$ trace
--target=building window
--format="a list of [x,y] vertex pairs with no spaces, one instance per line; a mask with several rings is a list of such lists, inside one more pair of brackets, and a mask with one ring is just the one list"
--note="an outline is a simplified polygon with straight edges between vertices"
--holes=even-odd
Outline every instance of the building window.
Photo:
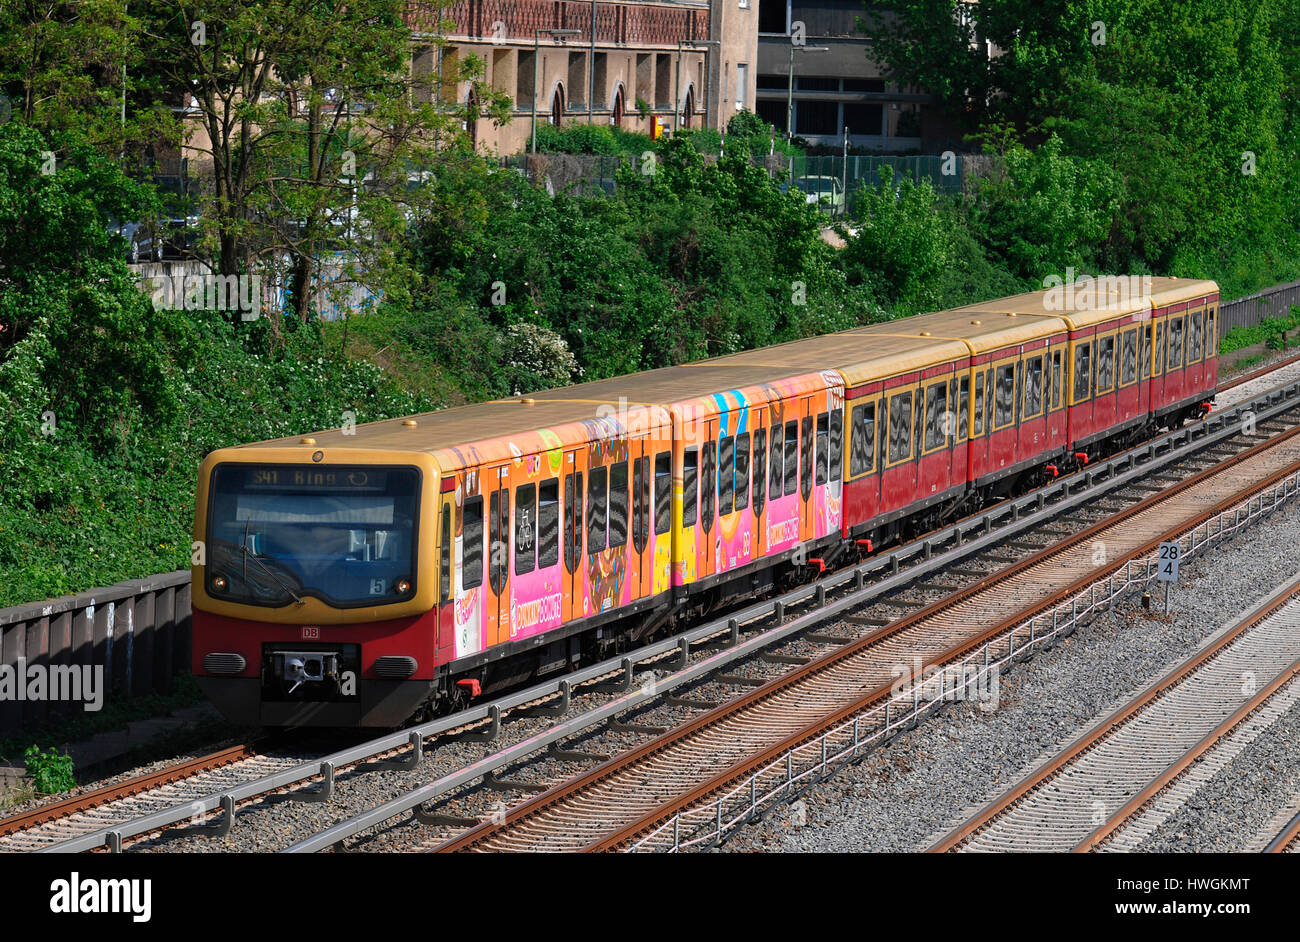
[[788,0],[759,0],[758,33],[780,34],[784,35],[789,33],[788,21],[789,17],[789,9]]
[[738,63],[736,69],[736,87],[735,104],[736,110],[743,110],[747,104],[747,95],[748,65],[744,63]]
[[833,135],[838,133],[839,103],[831,101],[821,101],[802,99],[795,101],[795,132],[800,135]]

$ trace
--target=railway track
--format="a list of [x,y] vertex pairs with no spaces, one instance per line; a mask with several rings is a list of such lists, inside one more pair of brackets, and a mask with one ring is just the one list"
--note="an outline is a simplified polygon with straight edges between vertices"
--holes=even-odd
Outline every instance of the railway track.
[[232,782],[264,776],[272,768],[283,763],[257,752],[255,744],[249,743],[230,747],[81,794],[44,804],[23,813],[0,819],[0,852],[32,851],[96,830],[121,815],[138,815],[160,806],[168,806],[208,794],[215,788],[228,787]]
[[[345,794],[349,778],[335,775],[350,767],[359,772],[386,765],[366,761],[382,754],[402,756],[393,764],[412,770],[422,761],[425,739],[479,735],[492,742],[502,735],[504,718],[546,712],[559,717],[571,711],[571,698],[598,692],[605,702],[570,719],[559,720],[514,746],[488,751],[482,759],[299,842],[291,850],[320,850],[412,809],[426,826],[454,832],[485,813],[499,818],[505,803],[498,800],[463,813],[422,810],[424,803],[475,783],[500,799],[502,791],[536,791],[536,783],[513,781],[501,772],[531,755],[566,766],[560,777],[571,775],[574,763],[589,765],[606,757],[571,747],[572,740],[603,724],[621,726],[625,739],[657,735],[660,728],[628,716],[653,704],[671,703],[681,717],[715,705],[699,685],[708,683],[719,701],[767,682],[770,676],[871,634],[906,610],[951,593],[953,578],[968,585],[1029,550],[1016,536],[1039,531],[1039,539],[1055,540],[1064,534],[1052,519],[1062,514],[1104,516],[1114,509],[1103,495],[1132,482],[1148,491],[1165,485],[1148,483],[1157,474],[1173,480],[1210,465],[1244,443],[1265,438],[1268,422],[1291,424],[1300,384],[1292,382],[1258,395],[1246,396],[1206,420],[969,519],[820,582],[747,607],[725,618],[618,658],[444,719],[325,756],[138,818],[108,823],[98,830],[46,848],[67,851],[114,847],[186,821],[191,814],[221,814],[214,835],[228,835],[236,811],[275,790],[293,789],[285,797],[304,801],[337,798],[336,783]],[[809,630],[826,617],[890,593],[878,614],[852,616],[830,635]],[[1251,437],[1238,434],[1248,411],[1261,427]],[[748,663],[747,674],[719,680],[720,670]],[[983,551],[990,559],[972,569],[969,561]],[[322,784],[317,793],[298,788],[315,780]]]
[[[1132,852],[1217,773],[1300,700],[1300,581],[1298,577],[1250,614],[1212,639],[1202,650],[1087,731],[1053,759],[1041,766],[938,843],[933,851],[1031,851]],[[1269,681],[1256,690],[1253,677]]]
[[[724,818],[733,822],[757,812],[761,797],[793,784],[796,751],[812,746],[825,773],[831,756],[858,755],[864,746],[919,718],[921,699],[936,703],[960,698],[1020,652],[1079,623],[1080,593],[1086,589],[1086,611],[1099,608],[1097,586],[1106,605],[1135,584],[1153,578],[1149,560],[1135,579],[1131,560],[1146,558],[1161,540],[1177,536],[1273,485],[1300,486],[1300,437],[1293,431],[1155,496],[1120,514],[918,613],[900,617],[868,637],[791,672],[656,739],[513,808],[502,820],[483,823],[438,847],[442,850],[541,850],[678,849],[701,838],[701,830],[720,838]],[[691,818],[682,813],[721,791],[728,794]],[[917,679],[896,683],[915,664]],[[1040,628],[1043,613],[1052,618]]]
[[1293,853],[1300,852],[1300,812],[1297,812],[1267,845],[1263,851],[1269,853]]

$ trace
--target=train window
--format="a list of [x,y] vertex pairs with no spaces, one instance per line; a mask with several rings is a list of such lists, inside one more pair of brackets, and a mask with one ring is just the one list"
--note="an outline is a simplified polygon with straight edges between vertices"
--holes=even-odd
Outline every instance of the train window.
[[795,419],[785,423],[784,448],[784,492],[785,496],[793,495],[798,487],[798,423]]
[[1183,350],[1184,340],[1183,317],[1170,318],[1167,334],[1169,342],[1166,362],[1168,369],[1173,370],[1181,367],[1183,363]]
[[548,568],[557,564],[559,557],[559,485],[558,478],[552,478],[542,482],[538,486],[537,531],[537,564],[539,569]]
[[622,461],[612,465],[609,470],[608,525],[608,547],[614,547],[626,545],[628,534],[628,461]]
[[1218,347],[1219,341],[1216,328],[1216,308],[1211,307],[1206,310],[1204,330],[1206,349],[1206,357],[1210,358],[1218,356]]
[[703,445],[701,460],[701,522],[706,532],[710,532],[713,525],[715,495],[716,491],[716,443],[708,442]]
[[767,451],[766,429],[760,428],[753,432],[753,511],[756,516],[761,514],[766,499]]
[[1189,315],[1188,322],[1188,347],[1187,360],[1189,364],[1199,362],[1202,356],[1201,341],[1202,311],[1196,311]]
[[1011,425],[1015,419],[1015,363],[996,367],[995,404],[995,414],[992,429],[998,429]]
[[1154,363],[1153,370],[1154,376],[1161,376],[1165,371],[1165,332],[1166,324],[1164,318],[1156,322],[1155,329]]
[[648,457],[636,458],[633,464],[632,508],[632,532],[634,549],[639,554],[645,549],[648,536],[648,504],[649,500],[648,477]]
[[800,490],[801,498],[806,501],[811,493],[812,486],[814,435],[814,425],[815,421],[813,416],[805,416],[802,420],[802,433],[800,443]]
[[976,375],[975,381],[974,424],[973,435],[977,437],[983,434],[985,421],[985,374],[981,372]]
[[874,402],[854,406],[851,415],[850,456],[850,475],[855,476],[872,471],[874,467],[875,447],[875,414],[876,406]]
[[818,415],[816,421],[815,479],[817,485],[821,486],[827,484],[829,465],[829,414],[824,412]]
[[463,588],[468,589],[481,586],[483,577],[483,497],[476,497],[466,501],[463,511],[463,553],[461,579]]
[[509,562],[509,548],[508,544],[509,492],[502,489],[493,492],[490,497],[489,542],[489,582],[494,592],[500,594],[504,589]]
[[516,487],[515,498],[515,519],[514,542],[515,569],[516,575],[531,572],[536,566],[536,485],[532,483]]
[[1123,333],[1122,338],[1121,363],[1121,385],[1128,385],[1135,381],[1136,377],[1137,345],[1137,329],[1131,329]]
[[946,442],[947,386],[946,381],[928,386],[926,390],[924,451],[928,451],[942,447]]
[[1114,383],[1114,359],[1115,337],[1110,337],[1099,338],[1098,346],[1096,394],[1107,392],[1111,389]]
[[1140,357],[1141,365],[1140,373],[1143,380],[1151,376],[1152,323],[1148,321],[1141,329],[1140,333],[1141,343]]
[[1051,401],[1050,409],[1055,410],[1060,408],[1063,382],[1063,352],[1058,349],[1052,353]]
[[683,460],[682,526],[687,527],[696,524],[697,500],[698,449],[685,449]]
[[889,401],[889,445],[888,462],[893,463],[903,461],[911,457],[912,392],[893,395]]
[[777,499],[782,495],[784,462],[783,461],[782,426],[779,422],[772,426],[771,431],[768,473],[769,474],[768,495],[769,499]]
[[834,482],[842,480],[843,466],[843,411],[838,408],[830,413],[830,433],[829,437],[830,445],[829,450],[830,480]]
[[564,545],[566,569],[571,573],[576,571],[581,553],[583,474],[576,471],[565,476],[565,505],[564,514],[565,524]]
[[604,550],[607,545],[607,531],[608,497],[607,489],[608,469],[601,467],[596,467],[589,470],[587,497],[587,554],[593,554]]
[[450,505],[444,504],[442,508],[441,517],[440,581],[440,601],[444,603],[450,598],[452,581],[451,574],[451,545],[453,538],[451,526],[451,520]]
[[959,380],[960,390],[958,399],[957,418],[957,441],[966,441],[969,432],[970,416],[970,375],[964,375]]
[[1042,412],[1043,402],[1043,356],[1036,356],[1026,360],[1022,411],[1022,417],[1027,418],[1038,416]]
[[671,453],[666,451],[655,455],[655,479],[654,488],[655,534],[662,534],[670,530],[671,522],[672,476],[671,463]]
[[1076,343],[1074,353],[1073,376],[1073,403],[1080,403],[1089,399],[1091,395],[1092,363],[1091,349],[1091,342]]
[[750,435],[746,433],[735,437],[735,471],[734,506],[737,511],[747,508],[749,504],[750,464]]
[[719,446],[719,467],[717,480],[718,502],[718,512],[721,517],[734,511],[735,441],[734,436],[725,436],[720,439]]

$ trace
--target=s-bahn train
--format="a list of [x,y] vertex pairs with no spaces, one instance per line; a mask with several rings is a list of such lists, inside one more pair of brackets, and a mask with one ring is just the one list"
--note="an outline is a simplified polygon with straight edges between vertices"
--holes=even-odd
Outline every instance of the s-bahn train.
[[198,483],[195,535],[206,555],[193,570],[193,670],[206,694],[230,720],[250,725],[387,726],[604,654],[734,600],[773,591],[938,524],[1208,411],[1216,387],[1218,286],[1210,281],[1152,278],[1132,292],[1126,279],[1100,279],[1090,288],[1036,292],[663,369],[405,418],[218,450],[204,460]]

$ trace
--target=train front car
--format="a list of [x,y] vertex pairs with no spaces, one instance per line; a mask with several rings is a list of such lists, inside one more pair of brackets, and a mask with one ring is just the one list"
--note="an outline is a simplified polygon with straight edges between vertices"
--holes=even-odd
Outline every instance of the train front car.
[[320,446],[308,438],[296,447],[241,447],[215,451],[204,461],[199,478],[194,538],[192,667],[201,689],[228,720],[252,726],[394,726],[408,718],[432,692],[435,674],[436,576],[421,574],[437,556],[432,508],[438,491],[438,468],[427,454]]

